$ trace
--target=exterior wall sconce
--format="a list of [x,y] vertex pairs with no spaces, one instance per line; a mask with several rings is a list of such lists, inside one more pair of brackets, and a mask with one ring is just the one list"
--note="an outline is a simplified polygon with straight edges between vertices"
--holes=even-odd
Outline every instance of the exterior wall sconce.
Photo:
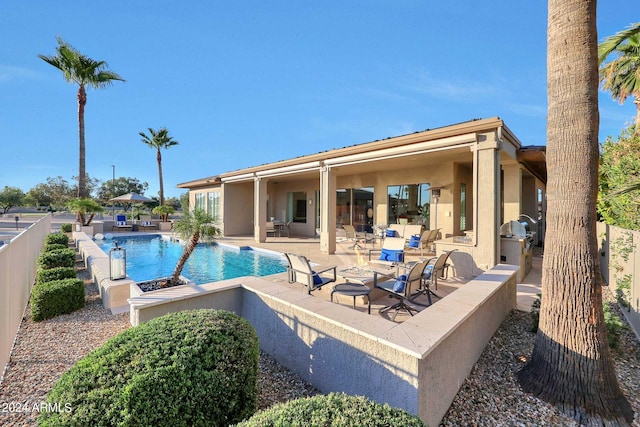
[[110,280],[118,280],[126,278],[126,251],[124,248],[118,247],[118,243],[115,241],[115,246],[110,249],[109,254],[110,276]]

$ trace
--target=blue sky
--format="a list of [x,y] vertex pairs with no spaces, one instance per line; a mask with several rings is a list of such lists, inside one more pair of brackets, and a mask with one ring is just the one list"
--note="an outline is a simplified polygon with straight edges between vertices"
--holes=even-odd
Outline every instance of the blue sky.
[[[116,176],[135,177],[150,184],[146,196],[156,196],[159,188],[155,152],[140,142],[139,132],[166,127],[180,144],[162,152],[166,196],[180,196],[179,183],[256,165],[480,118],[499,116],[525,145],[544,145],[546,127],[546,1],[521,2],[512,0],[435,2],[422,0],[312,1],[117,0],[110,2],[5,0],[0,5],[0,145],[0,187],[17,186],[25,192],[48,177],[70,178],[78,173],[77,87],[65,82],[60,72],[38,58],[37,54],[54,55],[57,35],[91,58],[104,61],[127,81],[101,90],[89,90],[86,112],[87,173],[101,180],[110,180],[114,164]],[[600,40],[640,20],[638,0],[600,1],[598,7],[598,31]],[[635,110],[630,100],[622,106],[600,93],[601,141],[608,135],[617,135],[633,119]]]

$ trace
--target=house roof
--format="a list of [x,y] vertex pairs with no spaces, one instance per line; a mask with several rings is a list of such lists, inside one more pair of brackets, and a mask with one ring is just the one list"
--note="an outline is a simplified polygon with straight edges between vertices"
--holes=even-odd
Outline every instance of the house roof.
[[[508,140],[518,151],[523,148],[520,142],[499,117],[484,119],[475,119],[448,126],[425,130],[399,136],[358,144],[297,157],[223,173],[218,175],[177,184],[177,188],[194,188],[210,186],[235,177],[247,176],[261,172],[276,169],[283,170],[314,162],[321,162],[340,157],[370,153],[377,150],[390,149],[430,141],[445,140],[461,136],[487,132],[500,129],[502,134],[502,138]],[[540,169],[540,164],[534,162],[534,155],[526,151],[522,159],[529,159]]]

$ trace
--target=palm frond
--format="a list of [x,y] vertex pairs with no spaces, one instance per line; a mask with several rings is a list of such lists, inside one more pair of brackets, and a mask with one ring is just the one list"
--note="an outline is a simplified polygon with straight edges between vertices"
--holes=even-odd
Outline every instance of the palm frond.
[[611,36],[607,37],[604,41],[599,44],[598,49],[598,61],[601,65],[605,60],[613,51],[617,49],[619,45],[623,43],[631,37],[640,34],[640,22],[630,25],[630,27]]

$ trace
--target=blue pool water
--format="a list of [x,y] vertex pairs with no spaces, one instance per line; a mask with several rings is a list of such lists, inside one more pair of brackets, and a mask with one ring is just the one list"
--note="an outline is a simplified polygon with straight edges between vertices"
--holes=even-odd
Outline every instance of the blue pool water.
[[[215,244],[199,243],[187,262],[181,274],[197,284],[199,284],[245,276],[263,276],[286,271],[283,257],[250,249],[238,249]],[[99,247],[108,254],[113,245],[114,240],[118,242],[118,246],[126,249],[126,259],[127,275],[132,279],[138,282],[168,276],[172,274],[176,264],[182,253],[184,247],[179,243],[173,242],[156,235],[125,237],[102,240],[95,240]]]

